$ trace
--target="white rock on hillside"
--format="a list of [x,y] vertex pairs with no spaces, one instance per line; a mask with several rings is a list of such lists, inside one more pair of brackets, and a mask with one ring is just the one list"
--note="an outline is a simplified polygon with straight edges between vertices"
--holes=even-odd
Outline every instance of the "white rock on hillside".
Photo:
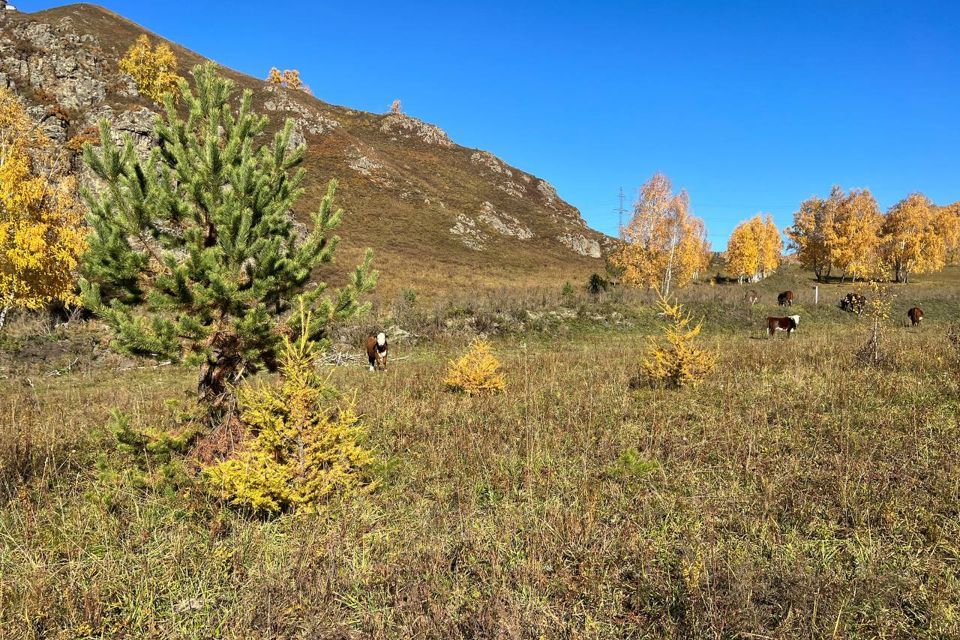
[[504,236],[513,237],[523,240],[529,239],[533,237],[533,232],[512,215],[496,211],[492,203],[484,201],[481,206],[481,210],[478,216],[478,220],[487,224],[494,228],[497,232]]
[[459,237],[460,241],[466,246],[471,249],[479,251],[483,250],[487,239],[487,235],[477,228],[476,222],[463,214],[458,214],[456,224],[448,230],[454,235]]
[[513,172],[494,155],[485,151],[476,151],[471,156],[471,163],[482,166],[494,172],[505,175],[508,177],[513,177]]
[[445,147],[453,147],[452,142],[443,130],[436,126],[404,114],[391,113],[383,118],[380,128],[381,132],[389,135],[400,136],[407,138],[416,137],[427,144]]
[[600,245],[598,241],[579,234],[565,234],[557,237],[558,240],[575,252],[581,255],[596,258],[600,258],[602,254]]

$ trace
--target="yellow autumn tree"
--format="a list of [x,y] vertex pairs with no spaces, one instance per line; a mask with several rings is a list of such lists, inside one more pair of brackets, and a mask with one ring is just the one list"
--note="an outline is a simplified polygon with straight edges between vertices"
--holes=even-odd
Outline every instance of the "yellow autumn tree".
[[304,84],[300,76],[300,72],[295,69],[285,70],[281,71],[274,66],[268,73],[267,82],[272,85],[283,87],[311,94],[311,91],[308,86]]
[[830,253],[831,267],[842,270],[842,280],[851,277],[855,279],[864,277],[874,271],[878,258],[879,234],[883,219],[878,203],[869,190],[854,189],[847,193],[837,186],[832,189],[830,200],[832,228],[827,235],[827,246]]
[[76,302],[75,287],[79,257],[86,248],[82,214],[76,197],[74,179],[56,175],[56,153],[49,140],[38,131],[15,96],[5,89],[0,89],[0,309],[0,327],[10,307],[36,309],[54,300],[61,300],[71,304]]
[[146,35],[141,35],[127,51],[119,64],[121,70],[133,78],[140,94],[159,104],[163,102],[164,95],[169,93],[176,98],[179,93],[179,83],[182,78],[177,72],[178,66],[176,56],[166,43],[160,43],[152,48],[150,40]]
[[668,294],[672,287],[683,287],[709,267],[710,250],[703,221],[690,214],[687,192],[673,193],[671,181],[663,173],[657,173],[641,187],[631,220],[624,228],[624,241],[620,248],[612,257],[612,261],[622,272],[622,281],[626,284],[650,288],[658,287]]
[[819,281],[830,276],[831,268],[830,253],[828,243],[833,227],[833,209],[825,199],[815,196],[802,202],[798,211],[794,213],[794,224],[786,229],[785,232],[790,242],[790,247],[795,250],[797,259],[801,266],[814,272]]
[[937,222],[937,211],[928,198],[921,193],[913,193],[893,206],[884,218],[881,229],[880,248],[880,255],[884,265],[892,271],[895,282],[908,282],[911,274],[937,271],[945,266],[947,254],[947,246]]
[[802,203],[800,208],[794,215],[794,224],[785,231],[802,266],[813,271],[819,280],[824,280],[839,271],[842,279],[863,277],[874,270],[878,259],[879,233],[882,220],[878,204],[869,190],[852,189],[848,194],[839,186],[833,186],[828,199],[814,197]]
[[960,264],[960,201],[949,205],[938,208],[935,217],[935,224],[938,234],[943,238],[945,246],[947,263],[953,265]]
[[770,213],[763,220],[761,225],[760,262],[760,269],[761,277],[766,277],[779,269],[783,258],[783,239],[779,229]]
[[769,213],[765,218],[759,215],[738,225],[732,233],[728,242],[727,257],[728,270],[742,282],[745,280],[756,281],[766,277],[780,267],[783,245],[779,230]]
[[739,224],[735,227],[728,241],[726,254],[727,268],[730,273],[738,278],[740,282],[748,279],[752,281],[759,279],[760,245],[759,239],[755,234],[754,219]]

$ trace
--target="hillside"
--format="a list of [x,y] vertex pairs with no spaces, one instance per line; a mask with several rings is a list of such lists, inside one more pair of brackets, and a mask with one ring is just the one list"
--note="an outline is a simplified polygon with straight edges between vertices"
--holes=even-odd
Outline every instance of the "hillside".
[[[601,252],[610,239],[586,227],[579,211],[561,199],[548,182],[506,164],[490,153],[457,145],[439,128],[404,114],[374,114],[328,104],[304,93],[271,87],[261,80],[225,69],[239,87],[253,91],[255,109],[270,116],[272,128],[280,126],[287,117],[294,118],[297,139],[307,143],[307,192],[294,214],[302,216],[316,205],[330,177],[339,179],[338,204],[346,210],[338,263],[345,268],[355,263],[366,246],[374,249],[377,268],[382,272],[380,295],[388,295],[404,286],[426,293],[439,289],[488,288],[581,279],[602,268]],[[118,131],[130,133],[142,148],[150,147],[154,105],[138,94],[130,78],[119,72],[118,61],[144,28],[98,6],[77,4],[31,14],[0,12],[0,86],[8,86],[22,97],[49,137],[72,148],[91,134],[97,121],[106,117]],[[205,58],[172,42],[184,75]],[[74,169],[82,169],[74,156]]]

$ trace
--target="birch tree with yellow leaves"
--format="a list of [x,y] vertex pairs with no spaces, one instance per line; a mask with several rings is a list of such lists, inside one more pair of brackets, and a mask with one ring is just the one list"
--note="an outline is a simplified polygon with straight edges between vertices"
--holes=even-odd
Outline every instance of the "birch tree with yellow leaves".
[[759,215],[738,225],[731,234],[726,255],[728,270],[742,282],[746,280],[753,282],[759,281],[774,272],[781,264],[783,244],[779,229],[769,214],[765,217]]
[[5,89],[0,89],[0,328],[10,307],[35,309],[55,300],[75,304],[76,271],[80,256],[86,247],[82,213],[75,196],[74,179],[56,176],[56,154],[49,140],[39,132],[15,96]]
[[670,180],[663,173],[657,173],[642,186],[631,219],[624,229],[624,243],[611,259],[623,272],[622,279],[625,284],[659,289],[667,296],[673,287],[683,287],[709,267],[710,250],[703,221],[690,213],[689,197],[685,191],[674,193]]
[[942,269],[946,265],[947,247],[942,228],[938,222],[938,212],[927,197],[915,192],[894,205],[885,216],[881,230],[880,255],[884,265],[891,270],[894,281],[900,283],[908,283],[911,274],[932,272]]
[[828,242],[833,226],[833,209],[825,199],[815,196],[802,202],[798,211],[794,213],[794,224],[786,229],[785,232],[790,242],[790,247],[796,251],[796,257],[803,268],[813,271],[819,281],[829,277],[832,265]]
[[863,277],[875,270],[878,258],[879,232],[883,219],[876,201],[869,190],[852,189],[848,194],[839,186],[834,186],[828,198],[813,197],[803,202],[800,208],[794,215],[794,225],[786,230],[791,247],[795,249],[801,265],[814,272],[818,280],[826,280],[838,270],[841,274],[841,279]]
[[960,201],[950,205],[938,207],[934,217],[936,227],[939,234],[944,240],[947,264],[955,265],[960,263]]
[[834,187],[829,202],[832,209],[832,217],[833,228],[827,236],[827,242],[832,267],[842,270],[841,282],[849,276],[856,280],[876,271],[879,243],[879,234],[883,219],[878,203],[869,190],[854,189],[845,194],[840,187]]
[[120,70],[132,76],[140,94],[162,106],[164,94],[178,95],[181,77],[178,73],[178,61],[172,49],[165,43],[159,43],[154,47],[147,35],[141,35],[129,49],[119,63]]

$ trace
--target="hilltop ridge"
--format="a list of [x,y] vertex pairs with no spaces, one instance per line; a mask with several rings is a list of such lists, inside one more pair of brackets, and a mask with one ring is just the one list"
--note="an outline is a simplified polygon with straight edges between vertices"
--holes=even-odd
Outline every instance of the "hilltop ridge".
[[[269,85],[264,81],[224,67],[225,74],[253,94],[254,108],[270,117],[273,130],[293,117],[296,142],[306,143],[307,190],[293,214],[301,218],[317,204],[330,177],[339,179],[337,204],[345,209],[338,263],[346,267],[357,260],[366,246],[374,249],[376,266],[382,273],[380,292],[385,295],[402,287],[425,291],[456,288],[495,288],[508,285],[533,285],[580,278],[603,268],[602,255],[613,240],[587,227],[578,210],[563,200],[547,181],[507,164],[489,152],[459,146],[439,127],[402,113],[375,114],[330,104],[305,93]],[[84,173],[76,150],[91,137],[98,120],[106,118],[117,132],[130,134],[142,150],[150,148],[157,107],[138,93],[131,79],[119,71],[118,61],[136,38],[145,33],[155,41],[167,41],[112,11],[90,4],[74,4],[30,14],[7,12],[0,13],[0,86],[9,87],[25,101],[31,114],[53,140],[73,150],[74,171]],[[171,41],[183,75],[206,58]],[[321,86],[322,78],[313,78],[314,85]]]

